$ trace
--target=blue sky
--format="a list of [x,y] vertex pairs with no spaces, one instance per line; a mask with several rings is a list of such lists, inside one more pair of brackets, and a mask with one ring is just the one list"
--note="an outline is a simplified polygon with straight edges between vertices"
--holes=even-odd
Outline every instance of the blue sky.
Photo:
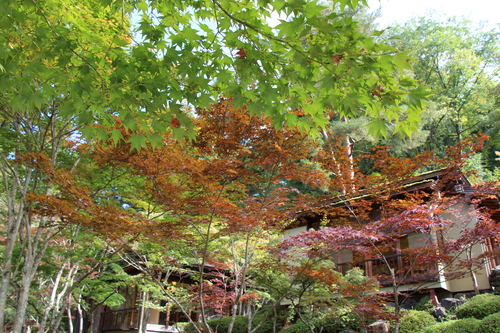
[[370,7],[375,9],[381,6],[382,17],[378,20],[380,28],[385,28],[393,22],[397,22],[402,23],[410,19],[415,16],[421,16],[433,10],[440,14],[447,16],[463,16],[473,21],[477,22],[487,20],[491,27],[500,24],[500,0],[368,0]]

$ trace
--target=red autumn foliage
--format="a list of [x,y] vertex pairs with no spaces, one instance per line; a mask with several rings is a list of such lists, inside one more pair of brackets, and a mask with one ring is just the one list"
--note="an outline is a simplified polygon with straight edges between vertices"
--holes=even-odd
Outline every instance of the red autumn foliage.
[[131,235],[138,233],[139,227],[144,219],[142,215],[129,213],[120,208],[110,204],[97,204],[90,194],[89,189],[84,186],[77,185],[75,180],[71,174],[66,170],[62,169],[57,169],[50,163],[49,159],[44,153],[36,154],[31,154],[20,156],[16,162],[33,167],[45,175],[46,179],[46,185],[54,187],[53,194],[27,193],[27,201],[31,203],[30,213],[39,216],[52,218],[54,224],[63,226],[68,223],[75,225],[80,224],[103,235],[110,237],[119,237],[124,234]]
[[240,47],[236,53],[237,56],[241,59],[246,59],[247,55],[248,55],[247,52],[245,52],[244,48]]

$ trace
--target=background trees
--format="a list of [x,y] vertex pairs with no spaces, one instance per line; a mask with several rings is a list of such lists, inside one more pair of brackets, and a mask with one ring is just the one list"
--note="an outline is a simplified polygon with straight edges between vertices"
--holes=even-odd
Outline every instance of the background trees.
[[[391,146],[394,155],[405,157],[411,157],[427,150],[432,150],[444,157],[446,148],[458,142],[465,137],[482,133],[491,136],[481,153],[471,158],[467,170],[478,170],[478,175],[473,180],[489,180],[493,178],[498,164],[495,160],[495,152],[498,148],[497,140],[498,94],[498,29],[491,29],[462,19],[431,16],[416,18],[409,22],[388,29],[379,37],[386,40],[391,46],[408,52],[412,56],[414,72],[411,76],[434,93],[428,98],[429,102],[421,116],[418,134],[408,138],[393,133],[391,123],[387,124],[387,137],[382,139],[373,137],[367,130],[368,121],[362,117],[353,118],[336,116],[332,117],[332,136],[344,134],[346,151],[355,156],[369,153],[372,147],[379,145]],[[363,171],[369,173],[371,166],[363,163]]]
[[[440,218],[431,218],[446,207],[441,202],[421,208],[429,194],[414,195],[392,202],[389,194],[402,189],[405,180],[427,164],[451,166],[464,162],[469,148],[465,143],[450,151],[458,158],[434,159],[428,152],[412,160],[391,156],[387,148],[378,148],[372,166],[377,172],[367,176],[359,172],[357,163],[344,154],[343,144],[324,146],[296,129],[275,129],[270,119],[251,116],[225,99],[208,109],[199,109],[194,120],[198,140],[194,142],[165,134],[162,147],[137,149],[124,140],[117,145],[81,145],[80,150],[86,169],[56,168],[46,155],[32,153],[23,160],[24,165],[39,174],[51,191],[27,194],[25,200],[30,206],[27,216],[33,220],[50,221],[45,230],[50,237],[44,238],[51,255],[40,254],[40,263],[55,268],[38,273],[40,266],[33,266],[32,274],[42,283],[45,272],[53,271],[45,280],[55,277],[51,293],[46,293],[47,313],[30,312],[37,323],[57,323],[63,310],[85,295],[99,302],[106,301],[92,293],[92,282],[77,273],[79,266],[102,272],[108,257],[100,259],[101,254],[117,255],[124,262],[135,265],[142,273],[136,282],[145,291],[161,294],[186,312],[193,307],[200,310],[208,330],[207,310],[214,307],[223,312],[232,306],[233,326],[237,314],[247,314],[251,331],[255,308],[262,303],[271,303],[270,312],[283,298],[300,299],[295,309],[300,309],[313,298],[341,294],[333,305],[355,307],[364,319],[379,313],[370,292],[374,287],[370,280],[344,278],[325,262],[323,246],[343,246],[346,241],[364,254],[391,251],[401,232],[447,226]],[[294,219],[296,212],[310,211],[319,214],[330,214],[329,205],[334,198],[345,198],[347,188],[349,194],[368,188],[378,193],[375,201],[363,201],[348,211],[360,222],[355,227],[301,235],[293,245],[310,255],[312,260],[295,261],[284,255],[275,259],[291,259],[286,261],[255,260],[274,229],[279,229]],[[198,287],[174,294],[158,273],[174,269],[183,263],[198,266]],[[486,228],[473,230],[452,246],[447,253],[463,251],[463,245],[496,234],[495,223]],[[265,281],[265,275],[274,270],[283,273],[277,286],[269,282],[270,292],[254,289],[250,283],[255,279]],[[382,220],[364,226],[361,222],[370,215],[373,202],[386,206]],[[423,246],[416,257],[424,263],[435,257],[435,247]],[[224,279],[216,283],[204,275],[206,266],[225,272]],[[109,138],[116,129],[125,138],[133,133],[123,127],[117,117],[115,127],[109,130]],[[87,245],[85,235],[96,236],[103,242]],[[100,179],[88,180],[89,170],[99,170]],[[300,313],[311,327],[317,324],[306,313]],[[469,271],[474,264],[470,259],[460,264]],[[342,174],[339,170],[352,170],[356,176]],[[34,296],[34,289],[25,288],[27,295]],[[81,238],[71,231],[85,230]],[[396,291],[403,280],[394,279]],[[60,306],[59,296],[70,300]],[[15,286],[21,274],[10,281]],[[57,276],[64,277],[65,282],[57,283]],[[83,240],[76,248],[73,239]],[[83,251],[91,257],[78,257]],[[379,240],[385,247],[374,246]],[[349,212],[342,221],[349,222]],[[21,326],[30,324],[22,319]],[[335,313],[324,313],[326,318]]]
[[497,29],[490,29],[463,19],[451,18],[419,17],[405,24],[394,27],[389,31],[391,43],[396,48],[407,51],[414,57],[415,78],[421,84],[428,86],[433,92],[428,109],[423,115],[422,131],[428,135],[420,150],[434,150],[443,154],[443,148],[455,144],[465,137],[481,132],[492,136],[482,153],[485,167],[492,170],[496,165],[494,161],[494,152],[498,145],[497,138],[498,130],[497,126],[499,113],[497,81],[500,57],[499,40],[500,36]]

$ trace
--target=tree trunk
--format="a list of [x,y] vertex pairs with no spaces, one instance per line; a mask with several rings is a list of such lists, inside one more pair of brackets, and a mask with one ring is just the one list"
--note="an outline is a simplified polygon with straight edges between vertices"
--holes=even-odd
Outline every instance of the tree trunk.
[[399,333],[400,323],[400,309],[398,289],[398,285],[396,280],[395,269],[389,267],[393,281],[393,289],[395,308],[395,318],[396,316],[394,328],[394,333]]
[[49,302],[44,310],[43,316],[41,321],[39,325],[39,329],[38,331],[39,333],[43,333],[50,313],[53,309],[54,308],[56,299],[57,291],[59,287],[60,280],[66,265],[66,259],[60,267],[55,280],[52,286],[52,290],[51,295]]
[[[66,311],[67,311],[68,323],[68,333],[74,333],[74,327],[72,319],[71,307],[69,303],[71,302],[68,299],[68,305]],[[79,332],[80,333],[82,333],[81,329]]]
[[[17,241],[19,232],[25,218],[25,202],[22,198],[16,206],[16,198],[20,195],[24,198],[28,189],[26,182],[22,187],[17,168],[2,154],[0,157],[4,165],[0,169],[6,190],[7,212],[7,226],[6,242],[4,250],[2,270],[1,273],[2,279],[0,287],[0,330],[5,331],[5,315],[10,284],[12,276],[12,263],[14,247]],[[30,179],[32,172],[31,170],[26,170],[26,179]]]
[[22,328],[26,322],[26,313],[30,290],[32,282],[48,245],[49,241],[53,237],[54,232],[45,228],[46,223],[46,219],[40,219],[39,225],[36,233],[33,238],[30,233],[31,229],[31,223],[26,223],[25,226],[26,231],[24,235],[25,248],[24,253],[24,263],[21,272],[21,286],[19,291],[16,309],[16,313],[12,330],[13,333],[21,332]]
[[[469,265],[469,271],[471,278],[474,290],[474,292],[476,295],[480,294],[479,286],[478,285],[476,273],[474,271],[472,265]],[[472,246],[468,248],[466,252],[467,254],[467,259],[470,260],[471,260],[472,256]]]
[[26,323],[25,317],[29,294],[29,292],[32,280],[31,277],[32,274],[31,267],[33,267],[34,261],[32,257],[26,255],[24,262],[24,266],[22,270],[22,275],[21,284],[17,301],[16,313],[14,318],[14,322],[12,330],[13,333],[20,333],[23,327]]

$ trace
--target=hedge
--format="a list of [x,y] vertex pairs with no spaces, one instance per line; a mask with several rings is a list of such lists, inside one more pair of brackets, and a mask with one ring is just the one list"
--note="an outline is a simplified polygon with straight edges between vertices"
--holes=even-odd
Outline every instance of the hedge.
[[[263,308],[257,312],[253,320],[253,327],[263,322],[256,332],[257,333],[272,333],[275,319],[272,311],[264,321],[263,320],[269,308]],[[227,332],[231,321],[231,316],[210,320],[207,322],[211,329],[216,332]],[[235,333],[247,333],[248,323],[248,317],[246,316],[237,315],[234,324],[232,332]],[[277,315],[276,322],[276,331],[280,331],[284,324],[288,313],[287,307],[279,306],[276,310]],[[185,333],[195,333],[196,331],[192,325],[188,325],[184,330]]]
[[425,329],[422,333],[476,333],[478,325],[481,321],[477,319],[473,318],[464,318],[466,319],[461,319],[448,321],[435,324]]
[[494,314],[492,314],[486,317],[482,320],[479,323],[475,332],[476,333],[499,333],[500,331],[500,312]]
[[486,294],[481,294],[473,297],[469,300],[457,308],[456,315],[457,319],[467,318],[471,318],[482,319],[492,314],[500,311],[500,295]]
[[426,311],[409,310],[405,312],[401,318],[400,323],[400,328],[399,333],[419,333],[424,331],[428,327],[436,323],[435,318],[430,314]]

